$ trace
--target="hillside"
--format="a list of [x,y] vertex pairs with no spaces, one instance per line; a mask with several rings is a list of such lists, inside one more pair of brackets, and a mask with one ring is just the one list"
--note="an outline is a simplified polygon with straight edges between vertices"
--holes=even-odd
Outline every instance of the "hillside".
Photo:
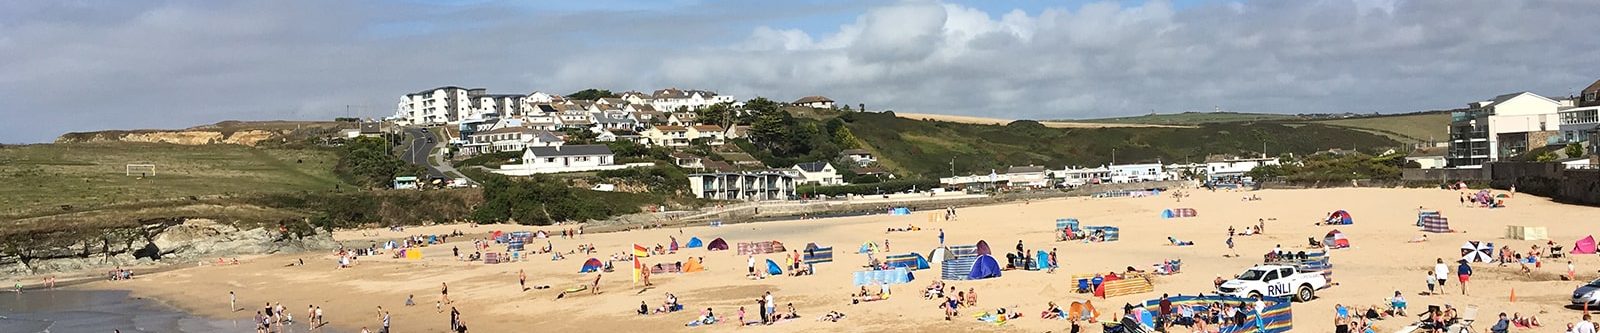
[[1007,166],[1036,164],[1057,168],[1067,165],[1097,165],[1111,162],[1114,148],[1117,163],[1202,161],[1208,154],[1253,154],[1259,152],[1264,141],[1269,153],[1275,155],[1287,152],[1306,154],[1331,148],[1364,149],[1400,146],[1399,142],[1384,136],[1342,127],[1313,123],[1241,122],[1205,124],[1193,127],[1133,128],[1049,128],[1035,122],[1021,121],[1002,126],[909,120],[881,113],[859,113],[844,117],[852,133],[879,155],[886,165],[904,172],[929,178],[949,176],[953,159],[957,173],[987,173],[992,169],[1003,171]]
[[[0,188],[0,216],[11,218],[48,213],[61,213],[116,205],[232,194],[271,193],[330,190],[342,184],[331,172],[338,158],[329,150],[252,148],[238,145],[181,145],[156,143],[106,142],[98,143],[45,144],[0,147],[0,181],[11,185]],[[132,163],[152,163],[156,165],[155,174],[147,177],[125,176],[125,165]]]
[[1137,116],[1073,120],[1073,122],[1090,123],[1150,124],[1161,125],[1196,125],[1212,123],[1281,120],[1298,119],[1296,115],[1226,112],[1185,112],[1174,114],[1153,114]]
[[1428,112],[1386,116],[1325,120],[1311,121],[1310,123],[1350,128],[1381,135],[1387,136],[1395,140],[1407,143],[1416,143],[1432,141],[1443,141],[1447,139],[1450,116],[1449,112]]

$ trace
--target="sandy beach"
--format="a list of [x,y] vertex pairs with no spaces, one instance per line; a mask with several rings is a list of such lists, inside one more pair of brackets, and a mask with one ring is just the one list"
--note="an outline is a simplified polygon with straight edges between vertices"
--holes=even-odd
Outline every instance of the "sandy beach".
[[[1276,245],[1300,251],[1310,238],[1320,239],[1335,227],[1313,225],[1332,210],[1348,209],[1356,224],[1336,227],[1348,235],[1353,247],[1332,251],[1336,286],[1320,291],[1316,300],[1293,304],[1294,331],[1332,332],[1335,304],[1369,306],[1381,304],[1396,291],[1404,292],[1414,313],[1430,304],[1477,305],[1480,309],[1478,330],[1486,330],[1497,312],[1536,314],[1546,326],[1528,331],[1559,332],[1582,314],[1564,307],[1577,282],[1558,280],[1565,271],[1565,259],[1554,259],[1528,276],[1516,268],[1476,263],[1469,296],[1460,295],[1453,279],[1446,295],[1422,296],[1425,272],[1438,257],[1454,263],[1463,242],[1477,239],[1523,251],[1546,242],[1503,239],[1507,225],[1545,226],[1554,241],[1570,250],[1574,241],[1596,231],[1592,226],[1600,209],[1556,203],[1540,197],[1518,195],[1500,209],[1460,207],[1456,191],[1429,189],[1319,189],[1242,192],[1192,191],[1188,198],[1068,198],[959,209],[959,220],[929,222],[929,211],[906,216],[881,215],[588,234],[577,240],[561,239],[553,226],[549,242],[562,252],[593,243],[601,261],[636,244],[651,246],[677,240],[723,238],[730,243],[776,240],[793,250],[812,242],[835,248],[835,262],[818,265],[816,275],[749,280],[745,276],[747,258],[730,251],[691,249],[642,259],[650,264],[705,257],[705,272],[654,275],[649,289],[632,283],[627,262],[616,262],[617,271],[603,275],[598,296],[583,292],[556,300],[563,289],[589,283],[596,275],[577,273],[587,255],[572,255],[558,262],[543,254],[521,262],[491,265],[456,260],[449,255],[452,245],[470,253],[471,241],[495,230],[541,230],[535,227],[503,225],[415,227],[404,231],[372,230],[339,232],[336,238],[357,244],[415,234],[463,232],[469,236],[424,249],[426,258],[417,262],[383,256],[362,257],[352,269],[337,269],[332,253],[266,256],[235,265],[194,267],[146,275],[130,281],[97,282],[73,288],[131,290],[135,296],[156,298],[196,314],[218,317],[249,317],[266,302],[281,302],[299,318],[309,303],[322,306],[333,326],[350,331],[379,326],[378,306],[393,312],[394,332],[442,332],[448,330],[448,307],[457,307],[474,332],[724,331],[751,330],[731,324],[739,307],[747,307],[747,318],[758,318],[755,299],[770,290],[779,304],[794,304],[802,318],[755,330],[789,332],[814,331],[865,332],[1066,331],[1067,321],[1037,319],[1047,302],[1066,303],[1091,297],[1074,293],[1070,274],[1119,271],[1128,266],[1143,268],[1167,259],[1183,259],[1183,273],[1156,278],[1155,292],[1095,300],[1104,321],[1114,320],[1121,305],[1162,296],[1211,292],[1213,277],[1230,277],[1255,264]],[[921,298],[923,288],[938,278],[939,267],[915,272],[916,281],[896,286],[890,300],[850,305],[851,273],[866,263],[866,256],[854,252],[862,242],[889,243],[888,253],[927,252],[938,245],[939,228],[945,231],[948,244],[971,244],[984,239],[999,253],[1011,251],[1020,239],[1029,250],[1058,250],[1061,270],[1054,272],[1011,270],[994,279],[947,282],[961,290],[974,289],[979,293],[979,312],[1011,306],[1025,315],[1001,327],[979,322],[968,316],[946,322],[937,302]],[[1084,224],[1121,226],[1121,241],[1105,243],[1055,242],[1054,219],[1077,218]],[[1414,226],[1418,206],[1441,211],[1459,233],[1430,234],[1426,243],[1406,242],[1422,233]],[[1253,225],[1259,217],[1267,219],[1265,235],[1235,238],[1239,257],[1225,257],[1227,227]],[[668,292],[677,295],[688,311],[648,316],[634,315],[641,301],[656,307]],[[1584,255],[1574,258],[1580,280],[1594,279],[1600,269],[1600,256]],[[683,326],[710,306],[725,322],[701,328]],[[1197,218],[1160,219],[1160,210],[1178,207],[1195,208]],[[449,283],[453,304],[436,311],[440,283]],[[553,288],[522,292],[517,284],[517,270],[526,270],[530,286],[549,285]],[[1414,321],[1393,319],[1378,322],[1379,332],[1390,332]],[[842,322],[820,322],[815,320],[830,310],[848,315]],[[238,292],[241,311],[228,311],[228,291]],[[885,228],[918,225],[921,231],[885,233]],[[1195,242],[1196,246],[1168,246],[1168,236]],[[783,263],[781,253],[756,257]],[[417,306],[403,306],[408,295],[415,295]],[[1249,194],[1263,198],[1259,201],[1240,201]],[[303,257],[306,266],[286,266]],[[539,239],[527,247],[544,246]]]

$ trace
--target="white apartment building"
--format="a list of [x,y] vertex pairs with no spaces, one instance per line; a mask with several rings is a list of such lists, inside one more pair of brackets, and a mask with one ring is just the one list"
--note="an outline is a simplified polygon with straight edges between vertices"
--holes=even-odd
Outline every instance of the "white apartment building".
[[719,95],[714,92],[699,90],[682,90],[674,88],[655,90],[648,101],[643,100],[643,96],[625,96],[623,100],[647,102],[657,110],[668,112],[675,112],[681,108],[691,111],[719,103],[735,103],[733,96]]
[[791,200],[797,197],[795,190],[796,181],[793,176],[780,172],[770,172],[708,173],[688,174],[692,194],[702,199],[723,200],[757,201],[778,200]]
[[564,144],[564,140],[549,131],[539,130],[523,127],[506,127],[472,134],[466,139],[467,143],[462,145],[462,150],[468,153],[484,154],[509,151],[519,151],[529,147],[552,147]]
[[482,94],[484,89],[469,89],[452,86],[446,86],[404,95],[398,103],[394,120],[405,124],[428,125],[443,124],[457,121],[461,115],[475,113],[472,109],[474,94]]
[[1559,122],[1557,110],[1562,103],[1527,91],[1497,96],[1491,100],[1471,103],[1467,110],[1452,112],[1450,127],[1450,147],[1445,158],[1451,167],[1478,168],[1485,163],[1520,154],[1534,148],[1542,147],[1552,138],[1558,136]]
[[1111,170],[1103,166],[1092,168],[1069,167],[1059,170],[1050,171],[1051,177],[1057,180],[1058,183],[1069,186],[1080,186],[1090,184],[1097,184],[1107,180],[1111,177]]

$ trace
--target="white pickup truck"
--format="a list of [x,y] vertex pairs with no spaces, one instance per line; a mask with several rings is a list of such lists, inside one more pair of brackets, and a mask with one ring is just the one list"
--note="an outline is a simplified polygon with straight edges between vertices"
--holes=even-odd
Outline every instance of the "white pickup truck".
[[1328,287],[1328,279],[1320,272],[1303,272],[1294,266],[1282,265],[1263,265],[1250,268],[1233,279],[1226,281],[1218,287],[1218,292],[1223,295],[1251,298],[1258,296],[1283,297],[1290,297],[1295,301],[1308,301],[1314,298],[1314,291]]

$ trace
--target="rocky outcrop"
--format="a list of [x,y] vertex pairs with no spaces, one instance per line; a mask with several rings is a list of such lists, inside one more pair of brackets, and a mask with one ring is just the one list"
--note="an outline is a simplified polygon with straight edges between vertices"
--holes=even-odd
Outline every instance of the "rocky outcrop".
[[183,219],[150,224],[140,227],[105,229],[94,235],[56,236],[50,241],[25,242],[9,244],[0,253],[0,277],[71,271],[155,263],[181,263],[203,258],[322,250],[337,247],[330,234],[325,232],[299,237],[264,228],[255,228],[244,230],[208,219]]
[[281,137],[283,133],[265,130],[245,130],[230,132],[225,132],[214,130],[175,130],[171,131],[157,130],[140,130],[136,131],[108,131],[68,133],[57,138],[56,143],[132,142],[153,143],[164,143],[184,145],[229,144],[254,146],[272,138]]

